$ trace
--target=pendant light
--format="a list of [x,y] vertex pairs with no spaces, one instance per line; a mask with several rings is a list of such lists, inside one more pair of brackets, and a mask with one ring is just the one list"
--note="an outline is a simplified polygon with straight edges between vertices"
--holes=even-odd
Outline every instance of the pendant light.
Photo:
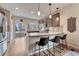
[[49,3],[49,11],[50,11],[49,16],[50,20],[52,18],[51,11],[51,3]]
[[40,3],[38,3],[38,8],[37,15],[40,16]]
[[[58,22],[59,18],[58,15],[56,19]],[[56,8],[57,10],[57,15],[58,13],[58,9],[60,8]]]

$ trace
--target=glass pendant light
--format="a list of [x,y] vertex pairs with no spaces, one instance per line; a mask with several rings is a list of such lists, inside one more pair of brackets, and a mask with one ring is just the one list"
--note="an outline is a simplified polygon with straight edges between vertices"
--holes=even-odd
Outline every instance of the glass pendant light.
[[51,11],[51,3],[49,3],[49,12],[50,10],[49,18],[51,19],[52,18]]
[[49,16],[50,20],[52,17],[51,13]]
[[37,15],[40,16],[40,4],[38,2],[38,8]]
[[[56,19],[58,22],[59,18],[58,15]],[[58,13],[58,9],[60,8],[56,8],[57,10],[57,15]]]
[[57,17],[56,19],[58,22],[59,18],[59,17]]
[[40,16],[40,11],[37,12],[38,16]]

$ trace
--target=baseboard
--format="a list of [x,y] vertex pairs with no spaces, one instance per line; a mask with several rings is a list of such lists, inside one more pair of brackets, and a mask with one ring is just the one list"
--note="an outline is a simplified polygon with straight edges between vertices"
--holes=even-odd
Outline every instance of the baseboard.
[[79,52],[79,48],[73,47],[74,46],[69,46],[68,45],[69,49],[73,49]]
[[[67,45],[67,49],[71,50],[71,49],[79,52],[79,48],[75,47],[72,45]],[[62,44],[60,45],[63,45],[64,48],[66,48],[66,45]]]

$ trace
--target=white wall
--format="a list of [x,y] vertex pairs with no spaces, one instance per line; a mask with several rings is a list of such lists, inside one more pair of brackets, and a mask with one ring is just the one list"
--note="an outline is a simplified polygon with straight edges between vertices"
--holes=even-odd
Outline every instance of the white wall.
[[[63,25],[63,31],[69,35],[67,35],[68,45],[70,45],[76,48],[79,48],[79,4],[75,4],[68,6],[60,11],[60,24]],[[76,17],[76,31],[72,33],[68,32],[67,29],[67,19],[71,17],[71,16],[74,17]]]

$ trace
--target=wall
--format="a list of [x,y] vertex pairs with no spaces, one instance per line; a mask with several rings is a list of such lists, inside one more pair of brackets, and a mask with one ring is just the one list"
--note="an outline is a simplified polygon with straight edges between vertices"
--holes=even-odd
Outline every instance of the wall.
[[[66,7],[60,11],[60,25],[64,26],[63,27],[63,32],[67,33],[68,35],[67,34],[68,45],[72,46],[79,49],[79,4],[73,4],[71,5]],[[76,17],[76,31],[72,33],[68,32],[67,29],[67,19],[72,16],[72,17]]]

